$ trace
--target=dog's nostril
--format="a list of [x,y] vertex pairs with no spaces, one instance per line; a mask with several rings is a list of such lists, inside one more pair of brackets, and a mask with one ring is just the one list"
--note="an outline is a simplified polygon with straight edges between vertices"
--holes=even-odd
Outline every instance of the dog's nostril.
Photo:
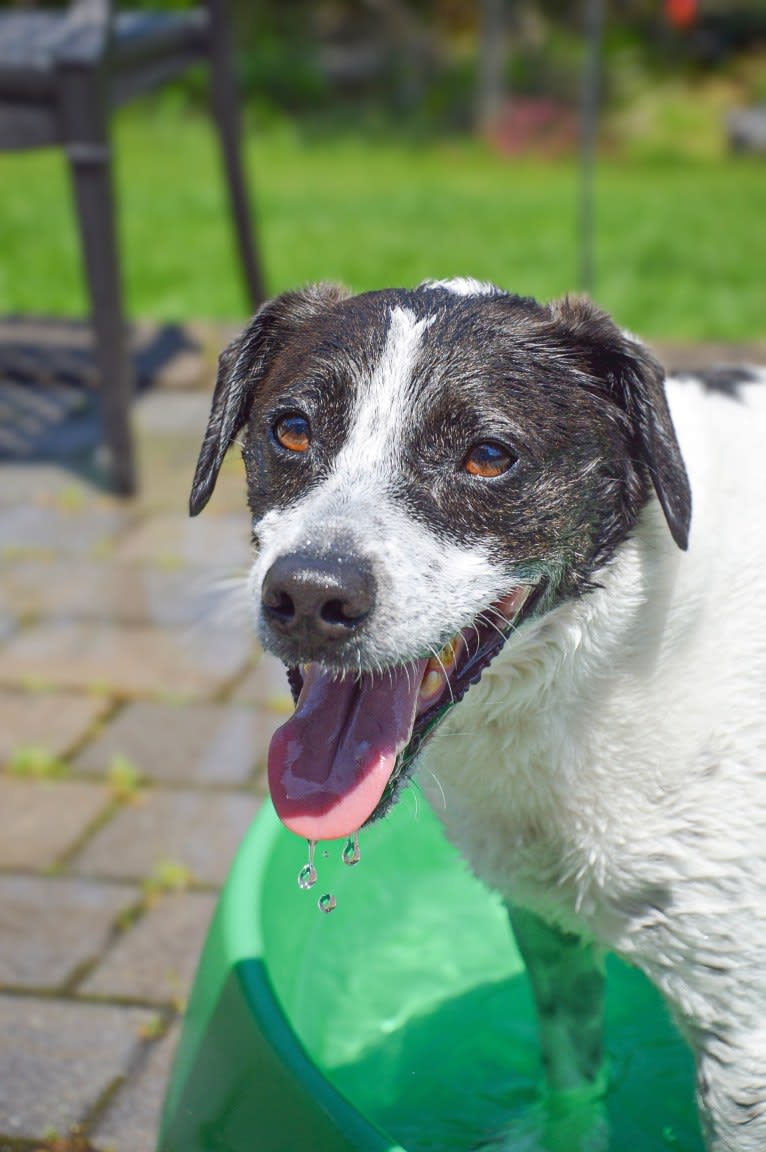
[[360,622],[367,613],[368,609],[340,599],[332,599],[323,604],[320,610],[320,617],[326,624],[352,626]]
[[293,600],[285,591],[279,591],[271,600],[267,605],[268,610],[271,615],[286,623],[293,619],[295,615],[295,605]]

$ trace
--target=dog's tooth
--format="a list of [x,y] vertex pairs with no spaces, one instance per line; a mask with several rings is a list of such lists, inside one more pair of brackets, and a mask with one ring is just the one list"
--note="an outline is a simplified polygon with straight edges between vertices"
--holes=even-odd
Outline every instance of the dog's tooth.
[[461,633],[457,633],[443,648],[439,654],[439,661],[445,670],[450,671],[456,663],[464,647],[464,639]]
[[440,667],[433,662],[429,662],[426,672],[421,683],[419,698],[421,702],[429,700],[439,695],[445,683],[445,677]]

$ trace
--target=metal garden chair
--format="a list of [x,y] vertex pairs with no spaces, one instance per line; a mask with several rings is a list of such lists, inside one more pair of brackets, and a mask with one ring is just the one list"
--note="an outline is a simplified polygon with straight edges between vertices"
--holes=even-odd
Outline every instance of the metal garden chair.
[[251,222],[240,148],[240,125],[225,0],[209,0],[195,9],[167,11],[115,11],[111,0],[73,0],[65,10],[25,8],[0,11],[0,151],[55,146],[65,149],[71,172],[91,308],[102,397],[104,437],[109,456],[111,488],[127,496],[136,489],[136,470],[130,425],[133,373],[127,346],[121,288],[111,163],[110,112],[127,100],[171,80],[196,63],[207,62],[210,68],[212,113],[218,130],[250,305],[256,307],[264,298],[263,280]]

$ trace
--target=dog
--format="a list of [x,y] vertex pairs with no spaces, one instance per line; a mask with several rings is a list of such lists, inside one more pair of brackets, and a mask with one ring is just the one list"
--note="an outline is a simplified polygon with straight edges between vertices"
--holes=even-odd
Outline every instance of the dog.
[[419,765],[423,789],[438,788],[435,810],[477,874],[506,900],[536,1000],[543,1061],[551,1090],[601,1089],[603,953],[612,950],[643,971],[660,990],[694,1052],[700,1121],[710,1152],[762,1152],[766,1147],[766,540],[763,521],[766,372],[743,368],[668,379],[652,354],[588,300],[571,296],[545,305],[469,278],[351,296],[332,284],[286,293],[263,307],[221,357],[210,417],[193,483],[190,511],[197,515],[209,500],[227,448],[241,437],[255,550],[249,589],[257,637],[288,667],[298,707],[270,744],[269,783],[277,814],[297,835],[316,841],[349,836],[388,812]]

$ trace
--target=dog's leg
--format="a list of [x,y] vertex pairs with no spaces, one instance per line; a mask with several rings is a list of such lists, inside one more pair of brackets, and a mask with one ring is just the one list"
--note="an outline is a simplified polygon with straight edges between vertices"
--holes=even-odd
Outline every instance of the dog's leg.
[[699,1108],[707,1146],[713,1152],[762,1152],[766,1147],[766,1027],[754,1022],[753,1030],[724,1038],[709,1035],[702,1040],[697,1053],[697,1087]]
[[548,1086],[554,1093],[588,1089],[598,1095],[603,1089],[603,1007],[604,977],[602,952],[594,945],[584,941],[578,936],[561,932],[527,910],[509,907],[509,914],[517,943],[527,968],[537,1008],[541,1052]]
[[603,1097],[605,1082],[602,1066],[603,968],[600,950],[578,937],[555,929],[530,912],[509,905],[508,910],[517,943],[527,967],[537,1008],[542,1056],[549,1091],[523,1114],[476,1146],[482,1152],[542,1152],[553,1147],[575,1152],[606,1152],[610,1144],[608,1118]]

